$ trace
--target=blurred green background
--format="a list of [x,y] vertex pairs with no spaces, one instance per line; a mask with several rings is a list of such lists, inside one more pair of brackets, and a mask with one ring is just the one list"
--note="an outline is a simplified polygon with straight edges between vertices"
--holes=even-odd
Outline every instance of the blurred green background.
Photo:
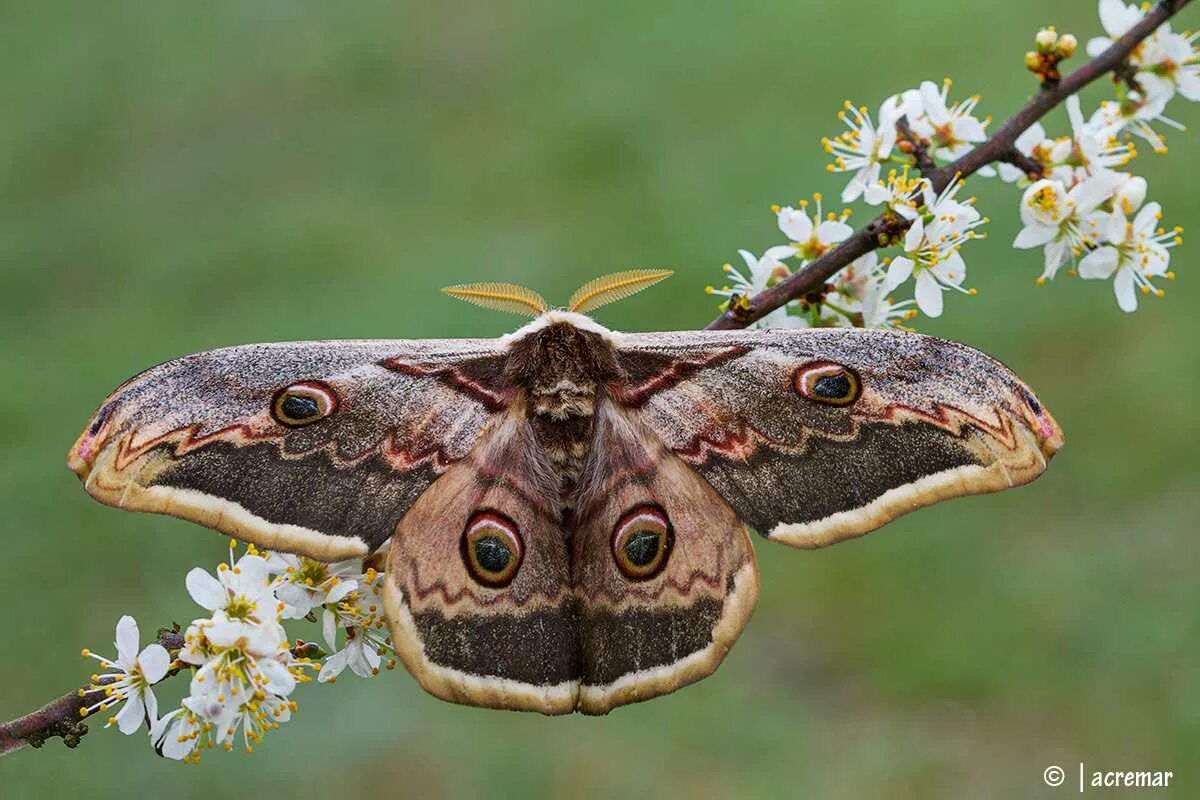
[[[62,457],[95,406],[117,382],[156,361],[225,344],[311,338],[500,335],[514,319],[460,305],[436,293],[446,283],[499,278],[529,284],[559,303],[581,281],[638,264],[675,266],[673,281],[599,314],[601,322],[626,330],[702,327],[715,313],[703,290],[740,246],[759,250],[780,240],[767,206],[820,191],[836,199],[843,181],[825,172],[819,137],[840,130],[834,114],[844,97],[875,107],[886,94],[950,73],[957,96],[982,91],[981,112],[1003,120],[1033,88],[1021,57],[1043,23],[1087,37],[1100,33],[1093,2],[959,2],[912,7],[906,3],[454,2],[436,4],[264,2],[66,4],[16,0],[6,3],[0,136],[0,366],[9,388],[0,394],[3,648],[0,717],[13,717],[76,685],[91,669],[78,648],[109,649],[116,618],[132,612],[147,630],[196,615],[182,583],[188,567],[217,563],[225,540],[177,519],[119,513],[87,499]],[[261,791],[297,796],[567,796],[1053,796],[1040,779],[1047,764],[1118,769],[1175,769],[1179,796],[1200,794],[1194,756],[1200,748],[1200,612],[1197,605],[1198,273],[1188,244],[1172,260],[1180,279],[1133,317],[1119,313],[1107,283],[1061,280],[1039,290],[1040,254],[1014,251],[1017,191],[980,179],[970,189],[992,221],[989,239],[966,248],[977,297],[948,296],[946,317],[920,326],[993,352],[1034,385],[1067,431],[1068,447],[1033,487],[930,507],[864,539],[814,553],[761,543],[762,595],[756,615],[720,672],[697,686],[602,718],[546,718],[457,707],[427,697],[403,671],[298,690],[299,716],[250,756],[214,753],[190,767],[155,759],[144,737],[94,729],[75,753],[55,741],[0,762],[2,797],[222,797]],[[1200,145],[1176,133],[1170,155],[1136,161],[1173,225],[1200,222],[1194,179]],[[1176,99],[1171,114],[1196,128],[1200,113]],[[1061,108],[1047,124],[1065,131]]]

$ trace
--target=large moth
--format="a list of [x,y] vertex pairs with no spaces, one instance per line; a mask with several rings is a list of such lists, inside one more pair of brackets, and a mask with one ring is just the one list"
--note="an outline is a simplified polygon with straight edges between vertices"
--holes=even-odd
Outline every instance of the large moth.
[[662,279],[663,271],[631,271],[582,286],[564,311],[552,309],[533,291],[502,283],[452,287],[448,293],[486,306],[528,313],[534,320],[498,340],[334,341],[237,346],[191,355],[152,368],[121,385],[101,405],[69,452],[69,463],[93,497],[112,506],[179,516],[266,547],[331,561],[386,552],[386,612],[400,659],[425,689],[445,700],[498,708],[595,714],[674,690],[713,673],[738,636],[755,606],[759,583],[748,528],[788,545],[812,549],[866,533],[902,514],[949,497],[1001,490],[1036,478],[1063,441],[1060,429],[1026,384],[988,355],[957,343],[900,331],[832,329],[627,334],[608,330],[583,314]]

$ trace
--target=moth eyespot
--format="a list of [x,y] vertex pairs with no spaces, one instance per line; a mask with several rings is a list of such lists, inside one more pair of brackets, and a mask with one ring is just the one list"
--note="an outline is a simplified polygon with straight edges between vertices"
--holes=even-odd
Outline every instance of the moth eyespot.
[[857,400],[861,393],[861,380],[855,371],[847,367],[831,362],[814,362],[799,368],[794,379],[794,387],[801,396],[819,403],[837,406],[846,406]]
[[276,421],[288,427],[299,427],[311,424],[329,416],[337,408],[337,396],[329,386],[319,381],[305,381],[290,385],[276,392],[271,405],[272,415]]
[[503,588],[513,580],[523,560],[524,546],[516,524],[507,516],[491,510],[476,511],[468,520],[460,542],[461,555],[468,571],[477,582],[490,588]]
[[612,538],[612,549],[615,562],[623,574],[632,580],[647,580],[658,574],[665,568],[673,546],[674,538],[673,529],[664,510],[657,505],[643,505],[630,510],[614,526]]

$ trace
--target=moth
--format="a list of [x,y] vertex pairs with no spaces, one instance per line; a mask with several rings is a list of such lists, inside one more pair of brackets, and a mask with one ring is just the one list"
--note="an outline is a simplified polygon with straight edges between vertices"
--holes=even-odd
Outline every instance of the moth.
[[94,498],[115,507],[180,516],[266,548],[327,560],[386,556],[385,608],[398,656],[424,689],[445,700],[494,708],[596,714],[673,691],[713,673],[736,640],[756,604],[759,578],[748,529],[793,547],[817,548],[867,533],[908,512],[946,498],[1000,490],[1036,479],[1064,440],[1058,425],[1027,385],[995,359],[962,344],[895,330],[830,329],[621,333],[604,328],[585,313],[658,282],[667,271],[635,269],[584,284],[564,309],[552,309],[533,291],[501,282],[450,287],[454,297],[534,318],[500,339],[327,341],[237,346],[186,356],[149,369],[118,387],[99,407],[69,452],[68,463]]

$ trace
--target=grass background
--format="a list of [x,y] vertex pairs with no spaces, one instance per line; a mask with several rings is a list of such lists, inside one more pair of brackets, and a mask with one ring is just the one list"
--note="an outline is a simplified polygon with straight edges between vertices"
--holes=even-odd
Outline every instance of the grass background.
[[[453,2],[439,4],[263,2],[73,4],[16,0],[5,4],[6,47],[0,49],[0,337],[1,608],[0,717],[12,717],[75,685],[91,670],[78,648],[107,648],[117,616],[132,612],[146,629],[195,616],[181,579],[190,566],[217,562],[225,541],[183,521],[119,513],[87,499],[62,457],[97,402],[127,375],[170,357],[227,344],[308,338],[500,335],[512,320],[456,304],[436,293],[443,284],[495,278],[527,283],[557,301],[594,275],[637,265],[674,265],[676,279],[599,315],[618,329],[661,330],[702,326],[714,313],[702,289],[740,246],[758,250],[779,240],[767,204],[841,189],[818,146],[844,97],[875,105],[885,94],[951,73],[959,95],[981,90],[984,112],[1003,120],[1033,87],[1020,62],[1038,26],[1052,22],[1085,38],[1100,33],[1093,3],[965,2],[912,7],[890,2],[641,3]],[[407,796],[552,795],[976,797],[1038,796],[1045,765],[1156,769],[1176,769],[1179,796],[1200,793],[1193,757],[1200,747],[1200,613],[1197,602],[1197,278],[1191,245],[1174,254],[1180,280],[1132,317],[1119,313],[1107,284],[1066,280],[1037,290],[1040,255],[1014,251],[1016,191],[973,180],[992,237],[966,251],[979,297],[949,296],[946,316],[920,327],[987,349],[1035,385],[1067,432],[1068,444],[1044,479],[1020,491],[944,504],[908,517],[865,539],[815,553],[761,544],[762,600],[741,641],[717,675],[675,695],[596,719],[554,719],[457,707],[428,698],[403,671],[299,691],[300,715],[250,756],[210,754],[198,768],[156,760],[143,739],[95,729],[75,753],[55,742],[0,763],[0,796],[16,798],[247,795],[253,792]],[[1171,225],[1197,221],[1196,143],[1177,133],[1171,155],[1138,160]],[[1200,114],[1177,99],[1174,115],[1196,127]],[[1065,130],[1061,108],[1047,124]]]

